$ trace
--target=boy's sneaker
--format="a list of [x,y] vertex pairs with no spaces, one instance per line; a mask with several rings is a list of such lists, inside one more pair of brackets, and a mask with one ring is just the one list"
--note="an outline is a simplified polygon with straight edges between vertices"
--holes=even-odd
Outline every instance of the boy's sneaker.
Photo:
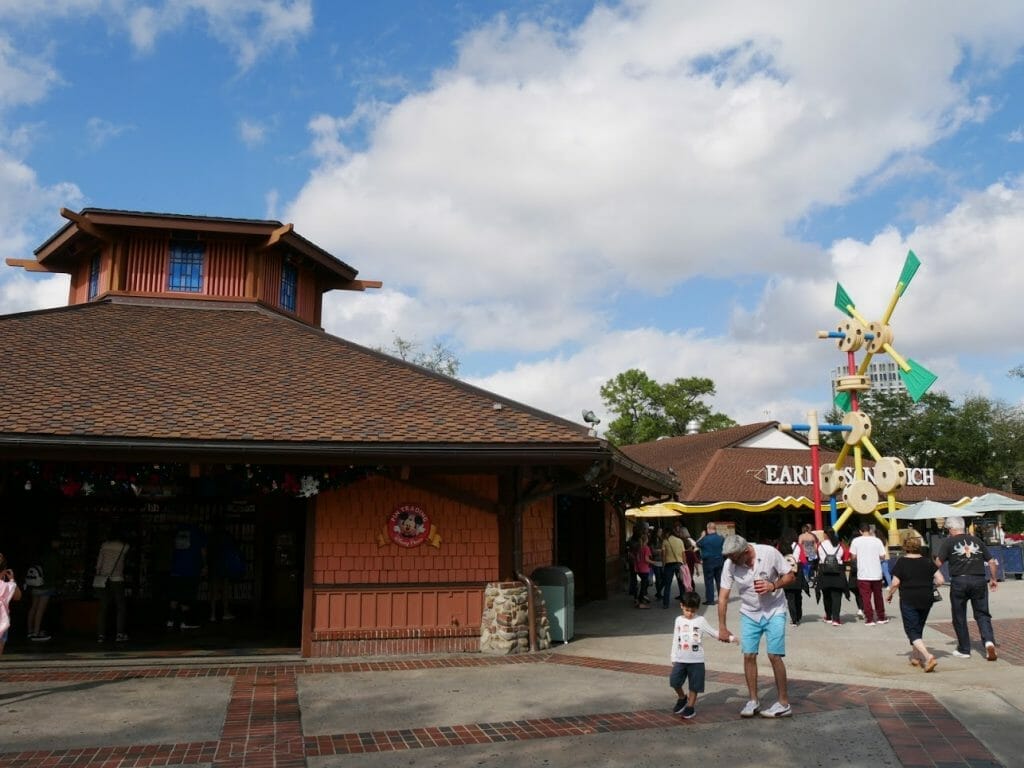
[[673,714],[682,714],[685,709],[687,705],[686,699],[678,699],[672,711]]
[[988,661],[997,661],[997,655],[994,642],[989,641],[985,643],[986,653],[986,657]]
[[44,631],[42,631],[29,636],[32,641],[41,642],[49,641],[51,639],[51,635]]
[[887,616],[886,618],[878,619],[876,623],[879,624],[885,624],[889,623],[890,620]]
[[858,609],[857,613],[857,617],[862,619],[865,618],[865,614],[864,614],[863,610]]
[[792,715],[792,711],[790,705],[783,705],[779,702],[775,702],[769,709],[760,712],[761,716],[767,718],[777,718],[788,717]]
[[958,650],[954,650],[951,655],[957,658],[970,658],[970,653],[963,653]]
[[869,622],[865,622],[865,626],[871,627],[876,625],[876,622],[872,621],[867,621]]
[[200,627],[200,624],[195,624],[189,623],[183,620],[180,625],[180,629],[182,630],[195,629]]
[[696,712],[695,708],[691,706],[687,705],[680,712],[684,720],[685,719],[691,719],[695,716]]
[[128,636],[124,633],[118,633],[115,638],[115,642],[124,642],[128,641]]
[[748,700],[740,712],[740,717],[749,718],[754,716],[760,712],[760,706],[758,701],[754,700]]

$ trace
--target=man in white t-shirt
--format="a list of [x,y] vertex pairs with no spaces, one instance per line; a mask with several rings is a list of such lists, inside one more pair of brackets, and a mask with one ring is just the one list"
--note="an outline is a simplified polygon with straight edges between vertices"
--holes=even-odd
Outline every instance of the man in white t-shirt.
[[865,626],[888,623],[882,591],[883,578],[882,563],[887,557],[887,549],[885,544],[875,536],[872,526],[865,519],[859,526],[860,534],[851,541],[850,552],[857,569],[857,586],[865,617]]
[[[796,579],[791,567],[777,549],[766,545],[750,544],[741,536],[731,535],[725,538],[722,549],[724,560],[718,601],[719,639],[727,642],[732,634],[727,625],[727,614],[730,594],[733,588],[737,589],[740,597],[740,641],[744,659],[744,672],[750,698],[741,711],[741,717],[752,717],[758,713],[767,718],[789,717],[792,713],[788,698],[787,675],[783,659],[785,655],[785,636],[788,607],[783,589]],[[766,710],[761,710],[757,690],[757,657],[762,636],[766,639],[767,654],[772,667],[779,699]]]

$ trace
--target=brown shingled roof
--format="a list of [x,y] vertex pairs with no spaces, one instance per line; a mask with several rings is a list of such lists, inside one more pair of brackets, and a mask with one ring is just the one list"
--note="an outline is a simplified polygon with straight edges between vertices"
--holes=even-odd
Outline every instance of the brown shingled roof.
[[116,300],[0,317],[0,344],[5,360],[0,369],[0,441],[46,437],[207,442],[381,444],[421,447],[469,445],[605,453],[604,442],[588,436],[586,428],[346,341],[251,304],[222,304]]
[[[740,504],[759,504],[776,497],[813,498],[812,485],[788,484],[766,484],[764,468],[768,465],[811,465],[811,449],[799,449],[744,447],[743,443],[761,434],[775,429],[778,422],[761,422],[712,432],[669,438],[646,443],[621,447],[624,454],[655,469],[667,472],[670,467],[679,479],[682,487],[677,499],[684,504],[700,505],[733,502]],[[928,499],[950,503],[982,495],[994,490],[983,486],[935,475],[935,485],[907,485],[895,494],[901,505]],[[821,462],[834,462],[838,454],[822,449]],[[873,466],[873,461],[864,460],[864,466]],[[848,460],[846,466],[852,466],[852,460]]]

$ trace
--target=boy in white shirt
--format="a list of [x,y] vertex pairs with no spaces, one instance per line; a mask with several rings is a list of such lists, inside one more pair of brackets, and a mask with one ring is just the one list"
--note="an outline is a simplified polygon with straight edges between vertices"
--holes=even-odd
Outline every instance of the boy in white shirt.
[[[676,691],[677,701],[672,713],[681,715],[685,719],[691,719],[696,715],[695,707],[698,694],[705,690],[705,659],[701,634],[718,638],[719,630],[711,626],[704,616],[697,616],[696,612],[702,601],[697,593],[689,591],[679,597],[681,613],[675,620],[670,658],[672,663],[669,684]],[[689,680],[689,692],[685,699],[682,685],[685,680]],[[730,637],[730,641],[734,641],[735,637]]]

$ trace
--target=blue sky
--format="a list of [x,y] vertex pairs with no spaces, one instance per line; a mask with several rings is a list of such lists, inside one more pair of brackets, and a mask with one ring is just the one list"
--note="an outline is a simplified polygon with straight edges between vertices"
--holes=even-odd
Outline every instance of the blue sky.
[[[385,281],[379,292],[327,296],[324,323],[328,331],[368,345],[386,344],[397,334],[427,346],[440,339],[454,350],[471,382],[577,421],[583,407],[603,413],[598,388],[617,373],[636,366],[660,381],[706,375],[718,384],[714,406],[742,422],[766,417],[802,422],[807,408],[828,408],[828,370],[843,361],[835,347],[814,337],[840,320],[831,303],[839,279],[871,320],[881,315],[909,248],[923,264],[893,316],[895,347],[940,375],[935,387],[958,397],[977,393],[1020,404],[1024,383],[1006,376],[1024,357],[1018,326],[1024,212],[1024,8],[1019,2],[987,2],[984,14],[954,2],[829,4],[794,2],[777,5],[657,0],[599,4],[574,0],[318,2],[311,0],[0,0],[0,257],[24,258],[63,223],[58,209],[92,207],[280,219],[359,269],[362,277]],[[67,280],[0,266],[0,313],[66,304]]]

